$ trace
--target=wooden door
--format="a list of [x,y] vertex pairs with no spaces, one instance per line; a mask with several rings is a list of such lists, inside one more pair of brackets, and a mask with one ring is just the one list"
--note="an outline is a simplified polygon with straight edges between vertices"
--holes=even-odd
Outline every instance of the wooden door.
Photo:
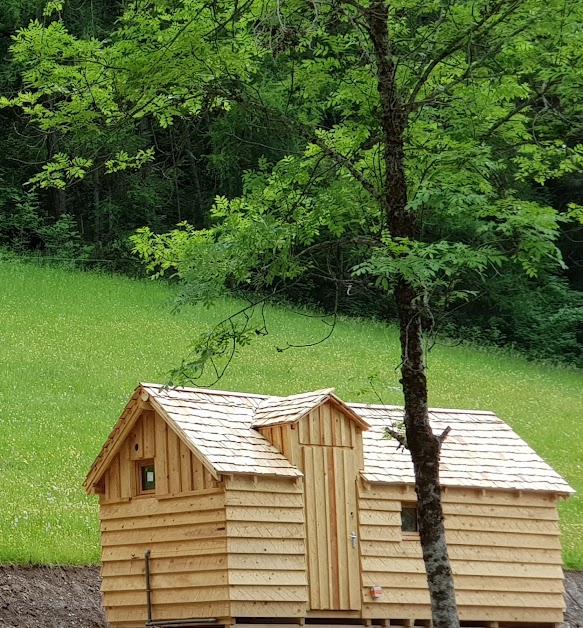
[[357,522],[356,479],[357,463],[355,449],[351,447],[312,446],[304,445],[303,450],[307,545],[307,558],[309,593],[309,609],[314,610],[361,610],[359,543]]

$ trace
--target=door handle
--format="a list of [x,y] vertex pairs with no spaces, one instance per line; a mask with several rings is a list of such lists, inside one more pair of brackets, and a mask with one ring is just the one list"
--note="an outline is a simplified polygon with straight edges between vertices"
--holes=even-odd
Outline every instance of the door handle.
[[355,549],[357,545],[357,533],[354,531],[353,531],[350,536],[352,543],[352,548]]

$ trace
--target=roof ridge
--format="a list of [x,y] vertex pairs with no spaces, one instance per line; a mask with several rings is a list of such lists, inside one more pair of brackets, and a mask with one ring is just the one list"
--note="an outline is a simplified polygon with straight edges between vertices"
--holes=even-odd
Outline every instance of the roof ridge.
[[334,393],[335,388],[326,388],[324,389],[320,389],[313,391],[309,391],[292,395],[282,396],[269,396],[264,399],[264,402],[257,407],[256,410],[263,409],[267,408],[271,403],[275,404],[289,400],[297,399],[301,399],[303,397],[319,395],[329,395]]
[[168,386],[160,384],[141,382],[140,381],[139,386],[146,387],[173,390],[191,392],[197,392],[212,395],[214,394],[219,395],[225,395],[239,397],[250,397],[262,399],[269,399],[273,396],[257,393],[249,393],[238,391],[229,391],[217,390],[210,388],[176,386]]
[[[437,412],[461,414],[479,414],[497,416],[495,412],[490,410],[481,410],[445,408],[429,407],[428,412]],[[376,404],[360,402],[345,402],[348,407],[355,408],[368,408],[375,409],[398,410],[404,410],[404,406],[400,405],[382,404]]]

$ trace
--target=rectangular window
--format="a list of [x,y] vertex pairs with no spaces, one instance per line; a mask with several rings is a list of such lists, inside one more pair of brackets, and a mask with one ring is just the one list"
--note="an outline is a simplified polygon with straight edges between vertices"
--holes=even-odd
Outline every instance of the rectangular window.
[[401,510],[401,528],[402,532],[413,533],[418,533],[418,518],[416,505],[408,504],[403,503]]
[[151,493],[155,491],[155,469],[153,460],[149,460],[147,461],[142,461],[138,463],[138,482],[139,494]]

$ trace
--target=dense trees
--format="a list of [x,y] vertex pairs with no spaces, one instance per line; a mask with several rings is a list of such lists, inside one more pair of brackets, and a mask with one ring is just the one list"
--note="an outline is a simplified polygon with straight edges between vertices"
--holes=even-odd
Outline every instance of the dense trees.
[[[0,109],[0,124],[4,149],[0,158],[0,244],[55,257],[80,257],[104,260],[107,268],[129,271],[137,269],[130,257],[127,236],[144,224],[161,233],[184,219],[198,228],[211,224],[210,210],[217,195],[231,199],[240,195],[253,177],[258,182],[282,156],[301,154],[303,138],[267,110],[231,101],[229,109],[215,106],[208,99],[196,115],[180,115],[171,126],[162,129],[153,115],[130,117],[128,102],[120,103],[123,114],[113,125],[97,118],[92,132],[77,132],[74,126],[48,130],[17,107]],[[524,278],[512,264],[489,274],[487,284],[469,274],[464,284],[470,302],[434,309],[433,316],[440,329],[484,342],[511,343],[535,356],[583,363],[581,298],[578,292],[583,284],[581,230],[573,224],[560,224],[559,244],[568,268],[564,270],[539,269],[538,277]],[[68,0],[62,9],[44,16],[45,2],[38,0],[11,0],[0,7],[0,46],[5,62],[0,73],[1,93],[11,99],[24,87],[35,87],[25,71],[37,62],[21,36],[13,53],[8,52],[14,34],[35,18],[40,24],[29,33],[29,45],[39,36],[46,36],[40,25],[63,22],[67,34],[106,43],[118,27],[124,4],[105,0]],[[350,119],[365,127],[366,108],[345,88],[334,106],[323,100],[321,56],[294,48],[296,83],[288,104],[289,81],[285,83],[286,68],[279,53],[293,44],[293,25],[284,36],[275,28],[268,34],[273,54],[263,59],[260,71],[263,105],[301,109],[304,122],[312,116],[329,116],[325,124]],[[525,128],[531,125],[542,142],[558,140],[572,148],[580,141],[582,125],[580,107],[575,97],[577,82],[573,61],[557,56],[552,82],[540,96],[522,98],[506,84],[508,102],[520,108],[519,121]],[[348,272],[362,245],[348,239],[341,256],[331,250],[314,250],[316,262],[323,268],[343,267],[344,288],[317,274],[288,288],[287,296],[357,315],[394,316],[394,304],[376,286],[355,282]],[[582,201],[580,174],[569,172],[542,185],[527,175],[520,183],[522,194],[566,212],[569,203]],[[63,190],[25,185],[57,151],[93,160],[84,179],[69,177]],[[107,173],[105,163],[121,150],[133,156],[140,150],[153,152],[153,160],[139,170],[127,168]],[[331,211],[340,198],[345,212],[362,204],[338,185],[318,192]],[[528,41],[517,41],[513,63],[527,76],[531,65],[540,62]],[[428,240],[447,239],[452,225],[443,212],[424,224]],[[508,187],[508,168],[489,174],[490,183]],[[445,284],[438,297],[445,304],[454,288]],[[426,154],[443,149],[434,142],[423,145]],[[355,65],[352,92],[362,88]],[[513,163],[506,139],[497,154],[507,151],[507,162]],[[500,143],[499,130],[487,142],[495,148]],[[558,11],[568,22],[571,2]],[[563,63],[562,73],[572,73],[568,81],[554,72]],[[305,71],[314,77],[306,88]],[[319,180],[326,180],[325,163]],[[429,13],[418,19],[430,21]],[[566,41],[573,37],[563,30]],[[555,330],[549,343],[548,331]],[[443,194],[441,203],[450,202]]]

